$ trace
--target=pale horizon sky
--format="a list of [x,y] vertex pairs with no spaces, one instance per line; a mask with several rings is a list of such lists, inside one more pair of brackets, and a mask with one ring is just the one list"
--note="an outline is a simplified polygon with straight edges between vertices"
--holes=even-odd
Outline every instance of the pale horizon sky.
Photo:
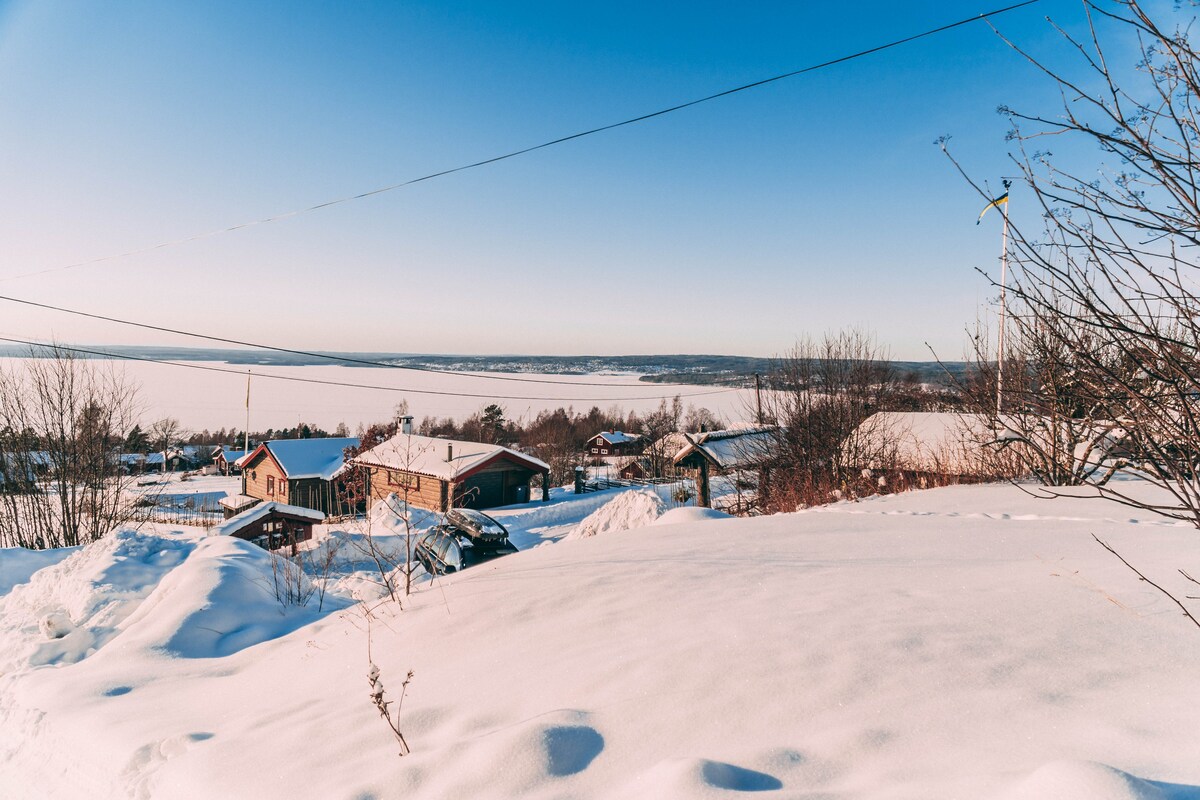
[[[89,266],[14,279],[18,275],[126,252],[351,195],[602,125],[876,45],[1004,5],[984,2],[868,3],[849,8],[800,4],[636,4],[461,4],[65,3],[0,1],[0,294],[162,325],[304,349],[477,354],[584,354],[705,353],[772,356],[802,337],[850,326],[868,328],[901,360],[961,357],[970,325],[993,294],[975,270],[994,268],[999,250],[999,217],[974,226],[981,203],[932,142],[945,133],[968,170],[995,186],[1011,169],[1000,104],[1054,113],[1055,94],[1047,83],[979,21],[896,49],[525,156],[289,219]],[[207,343],[0,303],[0,335],[78,343],[205,347]],[[995,18],[998,29],[1041,54],[1065,53],[1043,16],[1078,30],[1082,6],[1067,0],[1046,0]]]

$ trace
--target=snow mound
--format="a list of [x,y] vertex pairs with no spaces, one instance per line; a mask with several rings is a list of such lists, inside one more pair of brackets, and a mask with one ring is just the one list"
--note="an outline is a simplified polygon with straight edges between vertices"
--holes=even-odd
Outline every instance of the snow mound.
[[1050,797],[1056,800],[1170,800],[1187,796],[1196,797],[1200,794],[1181,795],[1160,784],[1144,780],[1107,765],[1089,761],[1064,760],[1047,763],[1039,768],[1001,797],[1005,800],[1045,800]]
[[587,723],[588,714],[582,712],[563,709],[480,736],[469,742],[454,744],[454,755],[476,766],[473,770],[447,771],[444,779],[435,779],[430,785],[422,787],[423,796],[450,797],[518,797],[563,786],[563,782],[587,771],[603,754],[606,742],[601,733]]
[[[249,647],[284,635],[322,616],[313,603],[307,607],[285,606],[276,596],[276,575],[283,583],[282,570],[288,567],[286,561],[251,543],[231,537],[210,537],[200,541],[184,564],[163,579],[127,623],[126,645],[159,651],[181,658],[210,658],[227,656]],[[328,596],[324,604],[324,613],[346,604]]]
[[94,653],[119,633],[128,617],[132,615],[164,576],[185,560],[195,544],[187,540],[120,531],[77,550],[59,562],[39,569],[0,600],[0,638],[7,644],[0,656],[0,673],[20,667],[75,663]]
[[33,574],[44,568],[58,563],[78,550],[78,547],[44,550],[30,550],[23,548],[0,548],[0,596],[6,595],[16,586],[28,582]]
[[645,527],[657,520],[665,512],[665,503],[657,494],[648,489],[640,489],[635,491],[623,492],[583,519],[568,538],[588,538],[598,534]]
[[651,524],[656,525],[663,525],[687,523],[692,523],[716,519],[728,519],[732,516],[717,509],[697,507],[679,507],[666,512]]

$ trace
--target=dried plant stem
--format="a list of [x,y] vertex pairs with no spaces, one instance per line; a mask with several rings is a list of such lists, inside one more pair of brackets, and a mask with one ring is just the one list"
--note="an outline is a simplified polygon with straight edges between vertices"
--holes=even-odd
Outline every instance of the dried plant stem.
[[1176,604],[1181,610],[1184,615],[1195,625],[1200,629],[1200,620],[1193,616],[1183,603],[1169,591],[1148,578],[1141,572],[1133,566],[1113,548],[1102,540],[1100,540],[1093,532],[1092,537],[1103,547],[1116,557],[1127,567],[1137,575],[1139,579],[1148,583]]

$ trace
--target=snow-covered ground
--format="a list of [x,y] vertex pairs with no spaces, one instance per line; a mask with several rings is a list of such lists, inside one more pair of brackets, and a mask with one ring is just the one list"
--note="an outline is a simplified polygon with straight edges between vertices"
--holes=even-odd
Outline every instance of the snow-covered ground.
[[[281,609],[270,590],[270,556],[250,544],[185,529],[147,528],[68,553],[0,555],[0,796],[7,798],[171,798],[224,797],[417,798],[532,797],[660,798],[737,797],[748,791],[789,798],[961,798],[1099,800],[1200,799],[1200,632],[1168,601],[1095,543],[1093,532],[1178,596],[1198,593],[1176,569],[1197,573],[1197,531],[1094,499],[1038,501],[1010,486],[961,486],[847,503],[795,514],[740,520],[660,502],[635,490],[569,495],[496,512],[523,551],[434,581],[423,575],[403,605],[375,604],[369,651],[392,701],[412,669],[399,721],[412,754],[399,758],[398,745],[367,696],[368,633],[363,610],[349,594],[368,595],[370,574],[360,560],[347,559],[323,608]],[[381,513],[373,531],[398,539],[399,520]],[[363,531],[323,528],[317,547]]]

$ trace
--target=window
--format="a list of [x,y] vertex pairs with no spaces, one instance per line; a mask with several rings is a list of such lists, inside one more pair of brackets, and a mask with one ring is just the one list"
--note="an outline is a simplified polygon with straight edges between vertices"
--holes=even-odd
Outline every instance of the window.
[[388,471],[388,481],[390,485],[408,491],[418,491],[420,487],[420,476],[404,472]]
[[600,451],[601,454],[607,455],[609,451],[608,450],[607,448],[602,448]]
[[267,476],[267,491],[268,495],[275,495],[275,476]]

